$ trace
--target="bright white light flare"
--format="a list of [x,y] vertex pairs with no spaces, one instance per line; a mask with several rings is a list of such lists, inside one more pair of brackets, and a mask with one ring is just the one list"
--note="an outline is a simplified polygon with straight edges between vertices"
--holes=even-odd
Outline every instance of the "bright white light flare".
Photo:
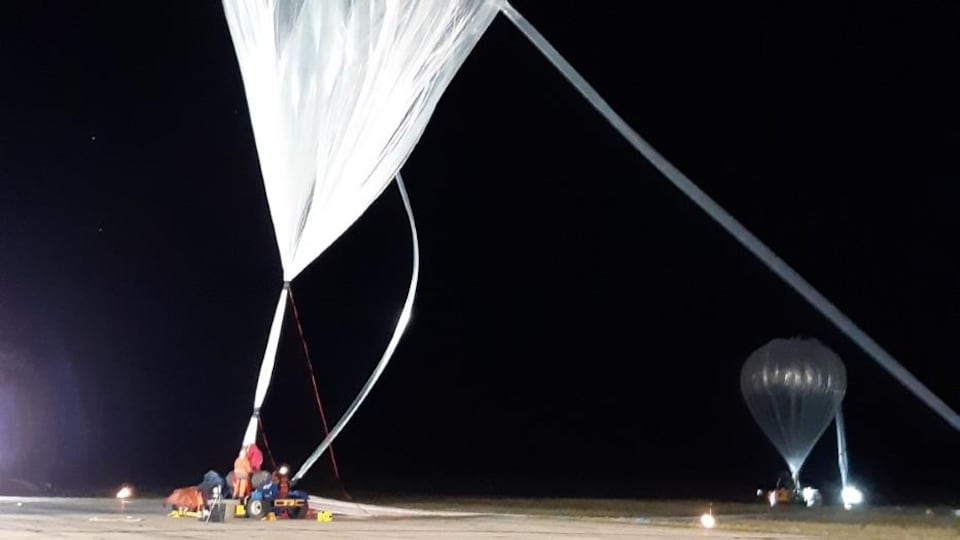
[[862,503],[864,499],[863,493],[857,488],[853,486],[845,486],[841,492],[841,498],[845,509],[849,510],[854,506]]
[[813,506],[816,502],[816,497],[819,491],[808,486],[802,489],[801,494],[804,501],[808,507]]

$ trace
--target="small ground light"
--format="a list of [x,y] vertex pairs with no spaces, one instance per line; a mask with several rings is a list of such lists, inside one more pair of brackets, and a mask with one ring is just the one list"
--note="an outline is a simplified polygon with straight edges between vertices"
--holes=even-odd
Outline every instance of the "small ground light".
[[703,527],[709,529],[714,528],[716,524],[716,520],[712,514],[712,506],[708,511],[708,513],[703,514],[700,518],[700,522]]
[[803,500],[808,508],[816,504],[819,491],[814,488],[807,486],[802,489],[801,494]]
[[715,527],[716,521],[712,514],[708,513],[702,515],[700,519],[701,524],[704,528],[711,529]]
[[862,492],[854,486],[845,486],[841,492],[841,498],[845,509],[850,510],[853,506],[861,504],[864,498]]
[[115,497],[121,501],[121,511],[125,510],[125,505],[129,499],[133,496],[133,491],[131,487],[124,485],[118,491]]

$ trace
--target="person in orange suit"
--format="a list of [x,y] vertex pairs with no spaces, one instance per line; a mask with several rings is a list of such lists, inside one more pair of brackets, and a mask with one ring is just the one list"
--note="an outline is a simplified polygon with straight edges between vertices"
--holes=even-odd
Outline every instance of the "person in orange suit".
[[233,482],[233,498],[238,499],[242,499],[248,495],[250,488],[250,477],[252,470],[248,457],[247,448],[243,448],[235,461],[233,471],[234,475]]

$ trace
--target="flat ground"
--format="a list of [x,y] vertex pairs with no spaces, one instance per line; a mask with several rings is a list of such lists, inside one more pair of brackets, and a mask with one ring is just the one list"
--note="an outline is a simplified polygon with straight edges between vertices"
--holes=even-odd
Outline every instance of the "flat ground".
[[711,503],[704,501],[609,500],[599,499],[563,499],[397,498],[371,496],[364,499],[372,503],[418,509],[469,512],[485,512],[586,520],[603,519],[616,522],[630,521],[635,524],[684,530],[687,534],[698,527],[698,517],[709,509],[714,513],[718,527],[711,532],[732,533],[757,533],[766,538],[796,537],[886,540],[891,539],[960,539],[960,521],[950,507],[885,507],[863,508],[848,512],[838,507],[818,507],[813,509],[785,506],[770,508],[761,503]]
[[772,515],[757,505],[730,506],[726,511],[715,505],[719,528],[710,531],[698,527],[695,516],[702,512],[700,503],[684,503],[566,500],[407,499],[370,501],[426,510],[477,512],[475,516],[443,517],[424,514],[413,517],[371,517],[370,506],[355,515],[341,515],[348,507],[329,502],[338,514],[329,524],[310,520],[259,522],[233,518],[225,523],[202,523],[193,518],[168,519],[159,499],[132,500],[122,512],[118,501],[110,499],[34,499],[10,497],[0,498],[0,539],[85,538],[121,539],[128,538],[165,539],[169,538],[270,537],[275,539],[313,537],[362,539],[369,538],[446,538],[455,539],[526,538],[674,539],[685,538],[875,538],[960,539],[954,517],[944,509],[929,516],[923,509],[906,511],[876,509],[836,516],[826,510],[819,515],[789,512]]

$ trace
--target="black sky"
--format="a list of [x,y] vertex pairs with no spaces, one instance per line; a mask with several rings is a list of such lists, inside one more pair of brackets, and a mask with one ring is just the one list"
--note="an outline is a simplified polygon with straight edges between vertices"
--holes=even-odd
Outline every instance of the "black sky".
[[[749,353],[773,337],[815,336],[839,353],[847,365],[850,384],[845,406],[853,475],[880,499],[957,498],[956,435],[671,186],[607,126],[505,18],[497,18],[451,85],[404,171],[420,229],[423,267],[413,322],[382,382],[334,446],[348,489],[435,492],[647,496],[741,496],[774,479],[784,466],[749,415],[738,392],[739,367]],[[219,1],[152,3],[23,2],[0,21],[0,351],[0,391],[9,434],[0,444],[0,466],[69,484],[105,486],[127,480],[160,488],[192,483],[207,469],[227,469],[243,431],[281,276],[239,73]],[[790,263],[954,408],[959,407],[955,337],[960,320],[958,187],[960,134],[955,68],[960,45],[960,11],[953,2],[694,3],[544,2],[516,0],[515,4],[641,134]],[[328,416],[339,417],[373,367],[389,335],[409,280],[410,246],[399,195],[391,187],[360,221],[293,284]],[[298,465],[320,437],[293,325],[288,324],[264,418],[275,454]],[[808,462],[806,477],[822,487],[837,482],[833,433],[829,431]],[[321,485],[326,470],[319,466],[306,480]]]

